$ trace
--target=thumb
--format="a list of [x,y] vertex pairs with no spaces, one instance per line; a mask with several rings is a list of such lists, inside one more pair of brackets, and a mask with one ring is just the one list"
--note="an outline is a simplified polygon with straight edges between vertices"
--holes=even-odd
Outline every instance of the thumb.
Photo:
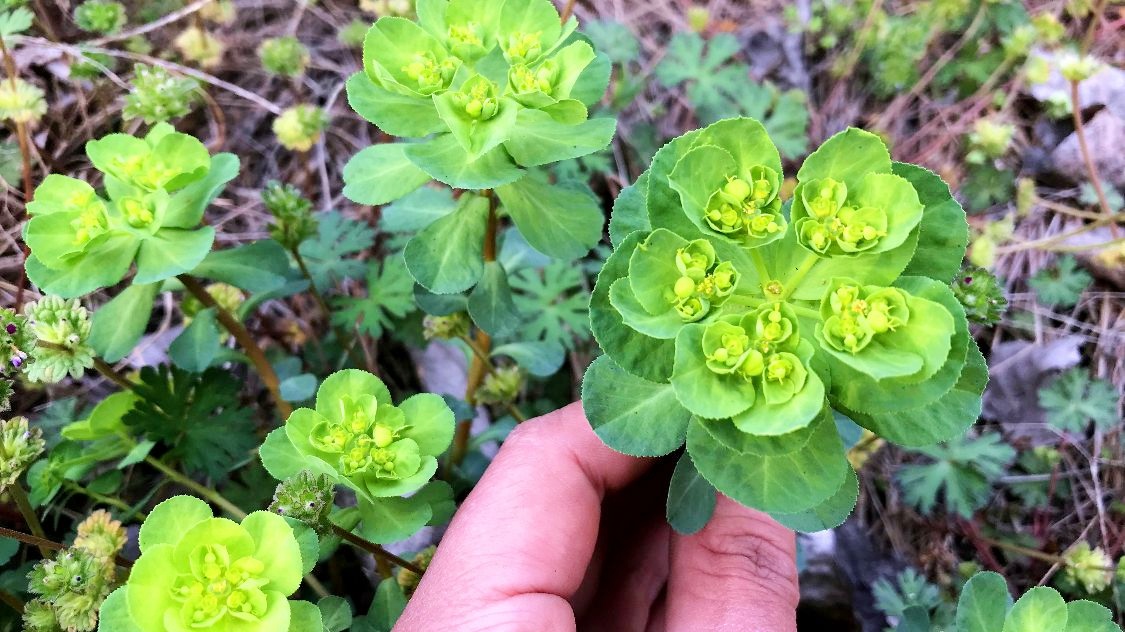
[[795,534],[765,514],[742,506],[720,494],[712,518],[701,531],[689,536],[677,535],[672,540],[665,629],[671,632],[690,630],[757,632],[796,632],[796,609],[799,597],[795,552]]

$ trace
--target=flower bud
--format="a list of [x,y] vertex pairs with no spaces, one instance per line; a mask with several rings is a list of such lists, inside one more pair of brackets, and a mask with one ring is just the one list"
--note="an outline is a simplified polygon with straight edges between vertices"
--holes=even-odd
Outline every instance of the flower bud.
[[518,395],[524,384],[524,376],[522,371],[517,365],[498,368],[487,374],[476,393],[476,401],[483,404],[503,404],[513,401]]
[[128,121],[139,118],[150,124],[167,121],[185,116],[200,99],[199,82],[193,78],[176,76],[161,66],[150,66],[137,63],[134,67],[134,73],[131,83],[131,88],[125,96],[125,105],[122,115],[124,120]]
[[740,178],[728,178],[727,182],[720,191],[721,196],[729,203],[735,205],[740,204],[750,196],[751,192],[751,187],[746,181]]
[[0,421],[0,491],[5,490],[16,482],[22,473],[44,452],[46,445],[39,428],[30,428],[28,420],[22,416]]
[[1087,594],[1092,595],[1099,593],[1107,588],[1113,579],[1113,560],[1101,547],[1091,548],[1089,544],[1083,541],[1072,547],[1063,555],[1065,566],[1063,571],[1064,577],[1083,589]]
[[423,320],[423,336],[428,340],[437,339],[450,339],[468,335],[469,329],[469,322],[467,316],[464,312],[456,312],[447,316],[437,316],[427,315]]
[[39,88],[17,77],[14,82],[9,77],[2,77],[0,81],[0,121],[10,121],[14,123],[33,124],[39,121],[46,112],[47,107],[44,97],[44,92]]
[[988,270],[977,266],[967,265],[955,279],[951,288],[965,310],[967,318],[972,322],[988,325],[994,325],[1000,321],[1007,307],[1008,302],[1004,295],[1004,289],[998,278]]
[[1062,74],[1068,81],[1079,82],[1086,80],[1098,72],[1101,68],[1101,63],[1094,57],[1087,55],[1079,55],[1073,52],[1065,55],[1060,55],[1059,60],[1060,70]]
[[172,43],[186,60],[197,63],[204,68],[211,68],[217,66],[221,60],[224,50],[223,44],[214,36],[208,32],[196,26],[191,26],[182,31]]
[[77,299],[64,300],[56,296],[48,296],[25,306],[25,311],[32,335],[39,341],[46,344],[38,344],[31,352],[33,362],[26,369],[28,380],[39,382],[56,382],[69,375],[75,378],[81,377],[85,369],[92,367],[94,362],[94,349],[87,343],[91,326],[88,313]]
[[79,524],[74,546],[88,551],[104,561],[110,562],[127,542],[127,533],[121,522],[113,519],[109,512],[99,509],[91,514]]
[[309,50],[294,36],[284,36],[265,39],[258,48],[258,54],[264,69],[271,75],[292,78],[297,78],[304,74],[310,59]]
[[315,475],[306,469],[277,485],[269,511],[301,521],[320,533],[324,533],[330,530],[328,516],[333,506],[335,495],[334,486],[327,474]]
[[262,191],[263,203],[276,220],[270,226],[270,235],[288,250],[292,250],[317,233],[318,223],[311,211],[312,204],[301,193],[297,187],[271,180]]
[[[396,580],[406,596],[409,598],[417,587],[421,577],[411,570],[404,568],[400,568],[397,573]],[[417,553],[412,559],[412,563],[423,571],[427,570],[432,560],[434,554],[436,550],[436,546],[432,545]]]
[[304,104],[300,104],[286,109],[273,122],[272,129],[281,145],[291,150],[305,152],[318,142],[329,121],[327,114],[320,108]]

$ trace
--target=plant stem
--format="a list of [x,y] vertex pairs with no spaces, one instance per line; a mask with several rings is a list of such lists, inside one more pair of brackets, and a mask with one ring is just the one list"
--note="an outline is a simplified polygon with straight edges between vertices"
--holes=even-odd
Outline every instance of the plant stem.
[[576,4],[576,0],[567,0],[567,3],[562,11],[560,16],[561,22],[565,24],[572,14]]
[[[30,141],[26,124],[21,121],[16,121],[16,135],[21,158],[21,173],[25,206],[33,198],[33,187],[31,171]],[[13,57],[8,49],[4,38],[0,35],[0,51],[12,91],[16,93],[18,71]],[[27,277],[25,267],[21,265],[14,306],[15,311],[19,312],[22,308]],[[22,244],[23,259],[26,260],[29,251],[27,245]],[[16,222],[20,221],[21,217],[16,215]]]
[[[475,345],[470,345],[474,352],[467,373],[465,399],[471,407],[476,407],[476,393],[491,367],[488,359],[491,346],[491,337],[483,330],[478,327],[474,334]],[[486,264],[496,260],[498,221],[496,210],[497,204],[495,194],[490,190],[483,192],[489,198],[489,209],[482,252],[482,259]],[[465,420],[459,420],[449,458],[449,466],[459,465],[467,451],[472,418]]]
[[317,287],[306,263],[298,248],[294,247],[290,251],[302,274],[308,281],[310,285],[310,292],[321,311],[326,324],[333,330],[341,346],[355,366],[364,366],[366,363],[356,355],[356,348],[354,342],[344,329],[332,322],[331,311],[326,299]]
[[240,519],[245,518],[248,514],[226,498],[217,491],[200,484],[154,457],[146,455],[145,462],[165,474],[168,478],[192,491],[218,506],[228,513]]
[[[1093,161],[1087,142],[1080,108],[1079,89],[1079,81],[1070,80],[1070,94],[1072,109],[1072,115],[1077,139],[1082,158],[1099,202],[1103,214],[1107,217],[1113,217],[1113,211],[1110,207],[1096,166]],[[1110,223],[1111,235],[1115,238],[1120,237],[1116,224]]]
[[214,300],[197,278],[187,274],[182,274],[177,277],[189,292],[205,306],[216,310],[218,319],[239,344],[254,365],[270,393],[278,412],[282,418],[288,418],[292,410],[290,404],[281,397],[279,380],[263,351],[249,332],[238,319]]
[[781,300],[787,299],[798,288],[800,284],[808,274],[819,261],[819,257],[811,253],[806,255],[806,259],[802,263],[795,273],[785,285]]
[[[1029,557],[1053,564],[1067,565],[1066,558],[1062,556],[1049,554],[1032,548],[992,539],[982,535],[977,535],[980,540],[989,545]],[[1115,567],[1102,567],[1100,570],[1107,572],[1115,572]]]
[[416,565],[388,551],[379,545],[371,542],[333,523],[331,526],[334,534],[351,544],[377,557],[390,562],[421,576],[425,572]]
[[[18,508],[33,535],[43,540],[47,540],[45,532],[39,519],[23,487],[18,482],[8,487],[8,491]],[[48,555],[49,549],[40,544],[39,547],[41,553],[44,557]]]
[[125,390],[131,390],[135,387],[134,383],[129,380],[115,370],[113,366],[109,364],[100,358],[94,357],[94,366],[97,371],[105,377],[120,387]]
[[750,250],[750,255],[759,278],[764,294],[766,285],[771,279],[764,259],[757,249]]
[[67,547],[62,544],[41,536],[28,534],[20,531],[0,526],[0,536],[7,537],[21,542],[27,544],[37,546],[45,559],[52,551],[61,550]]
[[[474,359],[480,359],[484,366],[487,373],[493,373],[496,369],[492,366],[491,361],[484,351],[473,339],[467,336],[458,337],[470,348],[474,355]],[[509,402],[505,406],[509,413],[516,419],[519,424],[527,420],[527,416],[513,403]]]
[[[7,537],[28,544],[37,546],[42,553],[45,559],[49,557],[52,551],[64,550],[68,546],[46,538],[24,533],[20,531],[6,528],[0,526],[0,536]],[[129,568],[133,565],[132,561],[125,558],[118,554],[115,557],[115,562],[118,566]]]
[[142,521],[146,519],[147,515],[145,512],[135,510],[127,503],[119,498],[102,494],[89,489],[86,487],[72,481],[64,481],[64,483],[69,489],[82,494],[96,501],[119,509],[124,512],[123,517],[126,518],[135,516]]
[[0,601],[7,605],[18,613],[23,614],[25,604],[15,595],[7,591],[0,590]]

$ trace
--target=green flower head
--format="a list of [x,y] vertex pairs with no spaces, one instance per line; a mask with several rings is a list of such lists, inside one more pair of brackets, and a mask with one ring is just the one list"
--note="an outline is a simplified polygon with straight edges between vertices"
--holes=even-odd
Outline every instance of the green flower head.
[[327,114],[321,108],[305,104],[299,104],[286,109],[273,122],[272,129],[280,144],[286,148],[294,151],[307,152],[318,142],[329,121]]
[[[609,232],[615,248],[600,272],[591,297],[591,330],[605,354],[594,361],[583,382],[583,402],[595,431],[612,449],[638,456],[666,455],[686,444],[686,456],[676,473],[695,472],[717,490],[796,529],[817,530],[840,524],[854,505],[858,486],[836,423],[845,416],[882,439],[916,448],[954,439],[977,418],[988,367],[969,334],[966,310],[971,303],[992,304],[989,291],[957,288],[965,307],[948,283],[960,270],[969,233],[964,213],[939,177],[921,168],[893,161],[884,142],[873,134],[850,128],[826,140],[801,166],[791,200],[781,201],[782,164],[777,150],[758,121],[736,117],[678,137],[657,152],[649,169],[615,201]],[[669,506],[670,518],[684,508]]]
[[[368,31],[363,44],[364,70],[348,79],[348,100],[356,111],[390,135],[427,140],[407,143],[403,156],[419,173],[459,188],[479,189],[508,184],[522,176],[522,168],[583,156],[606,146],[614,128],[610,119],[589,119],[588,108],[598,101],[607,84],[606,66],[595,63],[597,55],[588,42],[571,37],[578,23],[572,18],[563,25],[551,0],[450,0],[426,4],[415,21],[399,17],[381,17]],[[358,154],[345,179],[359,178],[376,154],[369,152]],[[544,137],[568,140],[543,144]]]
[[620,310],[628,323],[646,331],[660,330],[660,337],[671,338],[683,324],[702,320],[715,312],[736,290],[741,276],[730,262],[720,260],[714,246],[706,239],[686,240],[668,231],[657,230],[633,254],[629,263],[629,276],[617,281],[611,291],[611,299]]
[[138,64],[134,66],[134,75],[131,81],[131,89],[125,96],[125,106],[122,113],[123,118],[127,121],[139,118],[150,124],[164,122],[182,117],[189,113],[200,97],[199,82],[192,78],[173,75],[163,67]]
[[[60,630],[91,632],[97,626],[99,608],[111,590],[116,576],[113,563],[88,550],[76,546],[59,552],[54,558],[37,563],[28,575],[28,589],[48,606]],[[48,620],[46,613],[36,607],[31,618],[40,626]]]
[[315,409],[303,408],[295,410],[285,425],[285,435],[300,454],[322,463],[318,470],[334,472],[336,480],[371,498],[399,496],[418,490],[437,469],[437,457],[447,448],[452,439],[454,423],[453,413],[439,396],[428,394],[414,395],[395,407],[385,385],[375,376],[360,370],[345,370],[333,374],[322,383],[317,393]]
[[75,7],[74,16],[74,21],[80,28],[86,31],[101,34],[110,34],[115,33],[123,27],[127,19],[125,7],[120,2],[100,0],[87,0]]
[[24,471],[44,452],[46,445],[39,428],[31,428],[27,419],[23,417],[16,417],[11,419],[0,421],[0,493],[15,483]]
[[62,380],[68,375],[76,379],[81,377],[85,370],[93,366],[95,352],[88,342],[91,329],[91,324],[87,310],[82,306],[78,299],[65,300],[57,296],[46,296],[40,300],[27,304],[24,309],[30,331],[38,342],[31,352],[31,361],[26,367],[26,376],[32,381],[53,383]]
[[47,106],[44,97],[44,92],[39,88],[17,77],[13,83],[9,77],[1,77],[0,82],[0,121],[9,121],[26,124],[38,122],[46,112]]
[[238,632],[273,632],[290,630],[298,602],[289,602],[286,597],[298,589],[304,570],[300,548],[292,527],[281,517],[265,511],[254,512],[238,523],[214,516],[206,503],[190,496],[177,496],[161,503],[150,513],[141,528],[139,539],[141,555],[133,567],[126,584],[111,596],[102,609],[102,618],[126,616],[136,629],[146,632],[177,632],[189,630],[206,630]]
[[1113,560],[1101,547],[1091,548],[1088,542],[1083,541],[1066,551],[1063,557],[1065,565],[1063,572],[1065,578],[1070,582],[1079,587],[1088,594],[1093,595],[1100,593],[1108,587],[1112,581],[1114,573],[1113,568]]
[[239,160],[229,153],[211,157],[201,142],[162,123],[156,125],[143,139],[123,134],[112,134],[86,144],[86,151],[94,167],[104,174],[106,198],[82,180],[52,173],[40,184],[27,208],[31,218],[24,228],[24,238],[32,252],[27,265],[28,276],[44,290],[70,298],[119,282],[135,260],[137,267],[134,283],[154,283],[193,269],[210,250],[215,232],[211,227],[198,227],[206,206],[237,173]]
[[284,481],[277,487],[269,510],[282,516],[303,522],[318,532],[325,532],[329,530],[329,515],[334,505],[335,494],[333,482],[329,476],[324,474],[317,475],[307,470],[304,470]]
[[285,36],[265,39],[259,47],[258,54],[264,68],[268,74],[292,78],[303,76],[310,59],[308,49],[294,36]]

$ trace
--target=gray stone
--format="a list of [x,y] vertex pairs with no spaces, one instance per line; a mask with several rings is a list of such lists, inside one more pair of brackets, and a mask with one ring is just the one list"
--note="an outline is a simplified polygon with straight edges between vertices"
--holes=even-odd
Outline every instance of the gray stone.
[[[1125,118],[1120,117],[1107,108],[1098,113],[1084,125],[1086,139],[1091,157],[1102,181],[1117,187],[1125,187],[1125,152],[1120,151],[1125,145]],[[1076,134],[1072,133],[1055,148],[1051,155],[1051,163],[1055,172],[1077,183],[1086,182],[1090,180],[1082,155]]]

